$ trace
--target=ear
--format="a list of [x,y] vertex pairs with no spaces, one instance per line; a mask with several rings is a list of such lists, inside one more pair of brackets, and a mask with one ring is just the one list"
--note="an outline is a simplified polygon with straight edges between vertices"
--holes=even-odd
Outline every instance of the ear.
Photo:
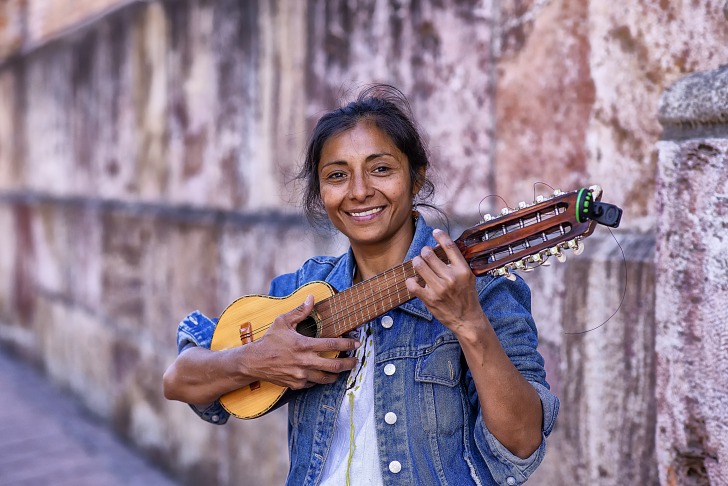
[[421,167],[417,172],[412,190],[412,194],[413,198],[416,196],[424,184],[426,177],[425,178],[426,172],[426,167]]

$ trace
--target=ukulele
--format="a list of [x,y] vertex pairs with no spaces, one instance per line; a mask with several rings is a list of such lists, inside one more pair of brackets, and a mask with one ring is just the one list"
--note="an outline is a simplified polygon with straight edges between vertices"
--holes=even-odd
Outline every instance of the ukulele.
[[[533,204],[520,203],[518,209],[504,208],[499,216],[486,215],[481,223],[465,231],[455,242],[476,277],[485,274],[515,279],[514,271],[528,271],[545,264],[551,256],[565,260],[563,250],[570,249],[579,254],[584,249],[581,241],[592,233],[598,223],[617,228],[623,211],[616,206],[600,202],[602,190],[598,185],[566,193],[556,190],[551,197],[539,196]],[[297,331],[309,337],[338,337],[412,299],[404,280],[416,276],[410,260],[340,292],[324,282],[316,281],[305,284],[288,296],[283,298],[255,295],[241,297],[228,306],[220,317],[212,338],[211,350],[218,351],[245,345],[263,336],[276,317],[301,305],[308,295],[314,295],[315,302],[313,312],[297,326]],[[225,409],[237,418],[248,419],[259,417],[272,409],[289,389],[264,381],[258,381],[223,395],[220,400]],[[432,250],[443,262],[448,262],[443,248],[438,245]],[[325,357],[335,357],[339,352],[320,353]]]

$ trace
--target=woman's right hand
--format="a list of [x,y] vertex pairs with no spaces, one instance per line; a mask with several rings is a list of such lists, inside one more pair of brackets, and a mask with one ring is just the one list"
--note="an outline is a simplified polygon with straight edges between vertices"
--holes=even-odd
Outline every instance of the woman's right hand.
[[360,345],[357,341],[347,338],[313,338],[304,336],[296,331],[296,325],[308,317],[313,309],[313,297],[309,296],[301,306],[276,318],[270,328],[260,339],[239,347],[222,351],[214,351],[201,347],[194,347],[180,353],[166,371],[163,378],[164,395],[167,399],[196,404],[209,404],[224,394],[260,380],[297,390],[319,384],[332,383],[337,379],[338,373],[352,369],[356,364],[356,358],[327,358],[320,356],[320,352],[340,352],[354,350]]
[[240,355],[247,354],[240,362],[245,364],[245,374],[254,376],[264,381],[296,390],[313,386],[317,384],[335,383],[339,373],[353,369],[358,361],[352,357],[341,358],[337,357],[331,358],[321,357],[320,352],[344,352],[353,350],[359,347],[359,342],[349,338],[315,338],[304,336],[296,331],[297,325],[309,316],[313,309],[314,297],[309,295],[303,304],[289,312],[278,316],[265,334],[258,340],[236,349]]

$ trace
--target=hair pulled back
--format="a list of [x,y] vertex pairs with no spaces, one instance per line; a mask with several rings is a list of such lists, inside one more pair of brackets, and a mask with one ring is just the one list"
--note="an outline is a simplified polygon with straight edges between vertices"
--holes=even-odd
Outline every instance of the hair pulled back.
[[315,225],[324,225],[327,220],[320,194],[318,166],[324,144],[332,137],[353,128],[361,121],[370,121],[390,138],[396,147],[406,155],[409,163],[409,173],[411,186],[422,185],[416,197],[416,202],[426,202],[432,198],[435,188],[427,174],[430,165],[428,151],[416,125],[408,102],[403,93],[393,86],[383,84],[369,85],[361,91],[355,100],[333,111],[327,113],[320,118],[310,136],[303,165],[298,175],[304,182],[303,209],[310,222]]

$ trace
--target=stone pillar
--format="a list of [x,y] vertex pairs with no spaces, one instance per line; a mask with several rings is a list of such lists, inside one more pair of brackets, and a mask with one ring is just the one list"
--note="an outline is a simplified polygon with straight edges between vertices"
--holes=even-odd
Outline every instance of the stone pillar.
[[659,162],[657,192],[658,216],[656,258],[656,345],[657,362],[656,385],[657,424],[656,437],[658,468],[661,485],[728,484],[728,333],[728,169],[728,65],[716,70],[692,74],[680,80],[667,89],[661,98],[659,117],[664,129],[663,138],[659,143]]

